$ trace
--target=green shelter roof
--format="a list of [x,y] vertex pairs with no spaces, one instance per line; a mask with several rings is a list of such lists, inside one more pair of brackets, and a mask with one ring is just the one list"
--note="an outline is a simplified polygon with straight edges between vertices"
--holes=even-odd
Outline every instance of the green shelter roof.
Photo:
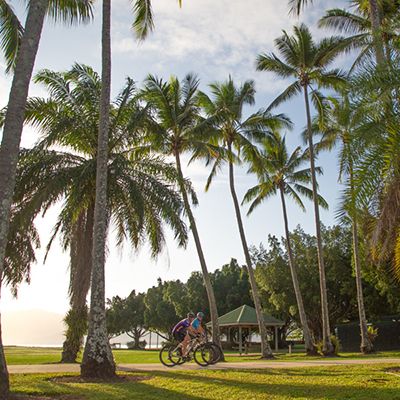
[[[223,315],[218,318],[219,324],[221,327],[228,326],[244,326],[242,327],[258,326],[256,312],[255,308],[251,307],[247,305],[242,306]],[[266,326],[283,326],[284,322],[277,319],[271,316],[264,314],[264,320]],[[210,321],[207,325],[211,325]]]

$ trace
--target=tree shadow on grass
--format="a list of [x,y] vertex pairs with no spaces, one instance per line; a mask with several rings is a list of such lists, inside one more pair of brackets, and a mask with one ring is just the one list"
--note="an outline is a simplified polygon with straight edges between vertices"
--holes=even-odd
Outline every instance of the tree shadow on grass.
[[130,400],[134,399],[147,400],[204,400],[204,396],[200,394],[197,396],[185,393],[185,391],[176,391],[170,388],[157,386],[146,384],[151,378],[143,381],[127,382],[80,383],[65,383],[61,381],[53,381],[43,378],[42,380],[38,380],[26,390],[13,392],[13,395],[43,396],[47,399],[66,400],[70,399],[89,400]]
[[[178,373],[163,371],[156,372],[154,375],[173,380],[176,382],[180,380],[185,380],[195,382],[199,382],[209,385],[204,398],[209,399],[214,397],[208,397],[207,393],[216,393],[220,390],[225,393],[230,388],[238,394],[238,391],[243,391],[242,396],[249,394],[253,394],[255,398],[265,398],[261,395],[269,396],[274,395],[279,395],[295,399],[298,398],[334,400],[365,400],[369,399],[390,400],[400,400],[400,388],[387,387],[383,386],[394,380],[378,377],[363,382],[359,382],[354,385],[343,385],[335,383],[331,384],[322,383],[320,384],[316,382],[320,374],[315,375],[316,383],[296,382],[278,383],[280,382],[268,382],[268,377],[276,377],[276,375],[281,375],[285,376],[289,371],[278,373],[274,371],[257,370],[252,372],[265,377],[265,382],[255,382],[250,380],[224,379],[224,371],[213,371],[218,373],[207,376],[198,374]],[[309,377],[313,375],[308,374]]]
[[[400,400],[400,387],[395,388],[400,381],[392,376],[387,378],[381,374],[374,374],[362,380],[364,374],[358,373],[350,384],[346,385],[346,380],[342,384],[341,376],[334,375],[330,381],[325,375],[322,379],[318,370],[305,372],[301,375],[298,369],[292,370],[235,370],[169,371],[162,371],[131,374],[152,377],[153,379],[144,381],[111,383],[67,383],[49,380],[48,376],[28,381],[24,394],[43,395],[56,399],[62,399],[66,394],[72,398],[91,400],[174,400],[249,399],[268,399],[272,396],[294,399],[355,400],[368,400],[372,399],[387,400]],[[347,375],[348,379],[352,379],[351,370]]]

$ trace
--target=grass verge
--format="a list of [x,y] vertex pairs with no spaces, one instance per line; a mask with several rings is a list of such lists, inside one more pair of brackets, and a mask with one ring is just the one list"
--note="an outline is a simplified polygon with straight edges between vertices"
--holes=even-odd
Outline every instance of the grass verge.
[[340,400],[344,399],[355,400],[375,399],[384,400],[400,400],[400,377],[388,372],[391,366],[383,364],[371,366],[341,366],[288,369],[282,370],[225,370],[171,371],[148,373],[129,374],[132,378],[115,382],[95,383],[80,382],[74,378],[60,378],[56,375],[27,375],[11,374],[11,381],[13,394],[24,395],[47,396],[55,399],[104,400],[126,400],[130,399],[153,400],[259,400],[263,399],[274,400],[302,399],[321,400]]

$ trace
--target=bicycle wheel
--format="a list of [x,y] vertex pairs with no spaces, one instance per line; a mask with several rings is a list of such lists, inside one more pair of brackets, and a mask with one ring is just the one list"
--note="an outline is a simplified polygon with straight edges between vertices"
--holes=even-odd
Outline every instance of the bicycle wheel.
[[181,365],[186,362],[185,361],[183,358],[182,353],[182,348],[179,346],[171,346],[170,352],[169,353],[169,357],[172,362],[176,365]]
[[168,344],[164,346],[163,346],[159,353],[159,358],[162,364],[167,367],[172,367],[176,365],[177,364],[176,359],[176,357],[172,357],[177,350],[177,346]]
[[215,343],[211,342],[204,345],[206,350],[210,346],[211,350],[207,350],[204,352],[204,361],[209,363],[210,364],[215,364],[219,362],[222,358],[223,352],[222,354],[222,349]]
[[211,361],[213,356],[211,346],[201,345],[196,348],[194,352],[194,359],[197,364],[203,367],[210,365],[209,359]]

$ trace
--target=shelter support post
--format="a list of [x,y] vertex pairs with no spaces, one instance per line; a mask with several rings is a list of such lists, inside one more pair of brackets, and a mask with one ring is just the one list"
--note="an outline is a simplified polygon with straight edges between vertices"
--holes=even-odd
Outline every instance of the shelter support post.
[[275,350],[277,353],[278,349],[278,327],[276,326],[274,327],[275,331],[275,336],[274,334],[275,340]]
[[242,328],[243,327],[239,326],[239,353],[241,356],[242,352]]

